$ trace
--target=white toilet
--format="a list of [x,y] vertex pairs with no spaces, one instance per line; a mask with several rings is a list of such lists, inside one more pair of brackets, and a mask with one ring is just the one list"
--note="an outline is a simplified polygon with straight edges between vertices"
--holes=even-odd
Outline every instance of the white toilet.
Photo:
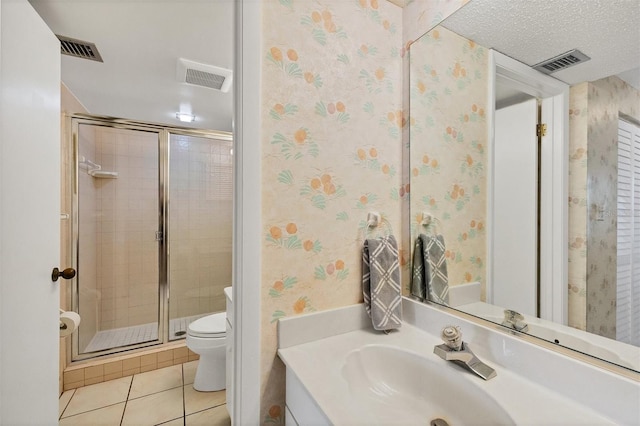
[[192,351],[198,354],[200,357],[193,386],[196,391],[216,391],[225,389],[226,373],[226,313],[222,312],[201,318],[189,324],[186,340],[187,347]]

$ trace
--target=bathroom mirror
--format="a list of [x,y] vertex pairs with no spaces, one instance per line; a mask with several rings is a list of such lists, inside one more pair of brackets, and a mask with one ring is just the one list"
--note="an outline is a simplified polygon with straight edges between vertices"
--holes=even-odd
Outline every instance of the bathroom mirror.
[[[637,42],[640,37],[640,8],[636,2],[621,0],[609,2],[547,2],[539,0],[473,0],[413,43],[410,48],[410,165],[411,191],[410,220],[412,243],[422,234],[425,245],[432,244],[431,258],[440,255],[446,260],[448,295],[436,290],[430,300],[640,372],[640,275],[638,254],[623,252],[625,244],[640,246],[640,200],[638,213],[625,210],[625,165],[619,166],[618,139],[640,128],[640,53]],[[519,86],[507,75],[496,73],[492,49],[531,67],[577,48],[589,58],[553,73],[548,76],[569,86],[568,104],[554,114],[569,127],[554,140],[565,143],[567,163],[561,168],[543,164],[545,145],[535,133],[539,118],[549,116],[546,101]],[[540,228],[551,225],[556,233],[568,232],[568,261],[563,266],[569,278],[564,290],[563,314],[554,318],[545,314],[546,284],[540,266]],[[566,173],[569,200],[566,223],[539,222],[546,217],[544,185],[558,169]],[[579,52],[548,67],[581,61]],[[502,262],[488,261],[506,253],[513,256]],[[619,229],[635,226],[638,230],[627,235]],[[513,126],[523,121],[530,131],[526,132]],[[443,248],[434,241],[437,235],[442,235]],[[501,269],[512,269],[503,275]]]

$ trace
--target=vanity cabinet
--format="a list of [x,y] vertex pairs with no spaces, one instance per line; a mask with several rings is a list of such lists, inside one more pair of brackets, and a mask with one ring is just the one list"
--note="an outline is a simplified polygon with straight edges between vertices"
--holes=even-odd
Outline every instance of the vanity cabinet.
[[295,425],[330,425],[332,424],[321,410],[293,371],[289,368],[286,369],[286,395],[285,426]]

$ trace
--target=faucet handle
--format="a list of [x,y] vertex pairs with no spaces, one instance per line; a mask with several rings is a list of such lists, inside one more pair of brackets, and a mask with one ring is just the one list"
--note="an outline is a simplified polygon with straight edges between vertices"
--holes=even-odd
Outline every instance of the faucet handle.
[[511,322],[522,321],[524,320],[524,316],[515,310],[505,309],[504,312],[504,319],[507,321]]
[[459,351],[462,347],[462,334],[459,327],[450,325],[443,328],[441,333],[441,337],[445,344],[450,348],[455,351]]

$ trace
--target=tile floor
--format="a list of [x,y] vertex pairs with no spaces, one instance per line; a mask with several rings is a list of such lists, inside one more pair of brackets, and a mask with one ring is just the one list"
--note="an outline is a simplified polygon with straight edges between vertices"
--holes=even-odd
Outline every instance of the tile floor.
[[59,399],[60,426],[73,425],[132,425],[141,426],[145,425],[190,426],[204,425],[215,426],[230,425],[230,420],[227,412],[225,391],[213,392],[196,392],[192,386],[198,361],[190,362],[88,386],[64,392]]

